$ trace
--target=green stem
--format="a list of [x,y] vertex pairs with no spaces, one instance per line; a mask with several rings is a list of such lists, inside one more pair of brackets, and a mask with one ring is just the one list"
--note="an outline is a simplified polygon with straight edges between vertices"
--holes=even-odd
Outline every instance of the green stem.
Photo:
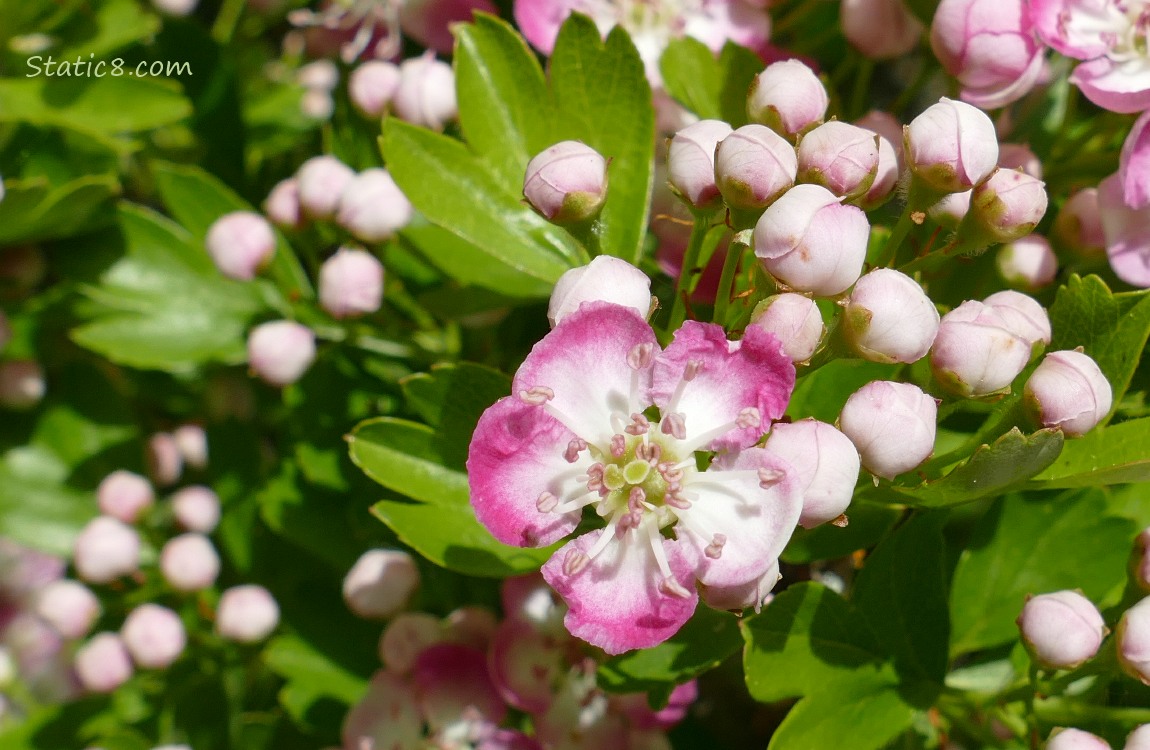
[[909,202],[908,202],[893,229],[876,261],[875,266],[889,266],[897,257],[898,250],[906,238],[914,224],[912,217],[914,212]]
[[723,266],[717,292],[715,308],[712,317],[712,321],[720,325],[725,325],[733,290],[733,285],[740,261],[744,254],[744,248],[748,246],[737,240],[731,240]]
[[227,44],[232,40],[236,27],[246,5],[246,0],[225,0],[216,18],[211,31],[211,37],[221,44]]
[[418,348],[409,344],[389,340],[363,334],[351,334],[342,327],[325,325],[311,325],[311,327],[316,337],[322,340],[350,345],[365,351],[400,359],[416,356],[419,352]]
[[807,0],[808,1],[798,3],[792,11],[785,15],[772,24],[772,36],[778,38],[804,20],[814,12],[819,9],[820,3]]
[[1031,745],[1034,750],[1038,750],[1039,734],[1038,715],[1035,709],[1036,698],[1039,692],[1039,667],[1032,663],[1029,668],[1028,674],[1029,690],[1026,697],[1027,720]]
[[1060,698],[1053,698],[1036,702],[1035,707],[1037,717],[1049,724],[1060,726],[1077,726],[1094,723],[1109,723],[1131,725],[1150,723],[1150,708],[1114,707],[1084,704]]
[[697,279],[701,272],[698,267],[700,253],[710,227],[710,212],[700,212],[695,214],[694,223],[677,282],[674,301],[671,311],[668,330],[677,330],[685,319],[686,313],[686,301],[694,290]]
[[850,102],[850,119],[853,120],[865,114],[864,110],[866,106],[867,96],[875,67],[875,63],[872,59],[864,57],[858,65]]

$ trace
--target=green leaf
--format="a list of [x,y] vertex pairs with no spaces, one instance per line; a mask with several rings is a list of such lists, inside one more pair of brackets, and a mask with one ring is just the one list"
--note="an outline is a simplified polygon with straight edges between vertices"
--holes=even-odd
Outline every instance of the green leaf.
[[1142,418],[1104,427],[1096,428],[1084,436],[1069,441],[1056,461],[1034,479],[1040,488],[1070,488],[1150,481],[1150,418]]
[[83,24],[83,29],[70,29],[69,37],[76,40],[59,50],[53,50],[55,58],[63,60],[87,59],[90,54],[97,58],[153,35],[161,26],[159,18],[151,13],[142,13],[138,4],[132,0],[106,0],[93,6],[89,12],[75,14],[72,21]]
[[456,33],[455,69],[460,125],[464,138],[475,152],[488,162],[505,187],[512,193],[521,192],[526,166],[531,158],[556,142],[554,104],[537,58],[524,41],[508,23],[494,16],[478,13],[473,23],[460,25]]
[[56,124],[110,134],[151,130],[178,122],[191,114],[191,108],[177,84],[164,79],[123,75],[118,77],[110,74],[105,77],[50,77],[41,75],[24,78],[0,79],[0,121],[22,121],[40,124]]
[[845,529],[826,522],[812,529],[797,528],[780,559],[791,564],[803,564],[815,561],[840,558],[858,550],[873,546],[888,532],[901,515],[901,511],[893,507],[855,501],[846,511],[849,522]]
[[432,222],[445,228],[504,265],[521,272],[531,285],[523,290],[523,296],[544,297],[550,293],[551,286],[565,270],[583,261],[584,254],[569,234],[540,217],[523,204],[520,197],[507,191],[490,172],[489,168],[463,144],[451,138],[390,118],[384,123],[383,146],[389,170],[407,197]]
[[1063,494],[1054,499],[1045,494],[1032,497],[1013,495],[997,500],[980,520],[958,562],[951,589],[951,653],[955,655],[1003,644],[1017,637],[1015,622],[1027,595],[1079,587],[1089,599],[1099,604],[1118,592],[1135,527],[1128,519],[1108,517],[1105,498],[1099,490]]
[[510,378],[501,372],[478,364],[464,363],[434,365],[430,373],[420,373],[404,379],[401,384],[409,405],[427,422],[434,427],[440,437],[439,452],[447,466],[463,469],[471,436],[482,412],[500,398],[510,393],[511,385]]
[[264,650],[263,659],[269,668],[287,681],[280,694],[280,701],[297,720],[302,720],[310,706],[322,698],[329,697],[348,705],[355,704],[367,689],[367,681],[327,657],[302,638],[292,635],[283,635],[274,639]]
[[888,486],[870,494],[895,502],[924,507],[942,507],[960,504],[1000,493],[1034,476],[1054,463],[1062,450],[1064,439],[1060,430],[1046,429],[1027,435],[1014,428],[991,444],[978,447],[968,460],[940,479],[926,482],[914,487]]
[[1113,294],[1098,276],[1089,276],[1084,279],[1074,275],[1060,289],[1049,311],[1053,332],[1050,351],[1070,349],[1080,346],[1094,359],[1112,386],[1114,407],[1119,404],[1126,392],[1150,333],[1150,291]]
[[607,200],[594,225],[600,251],[637,264],[641,256],[647,222],[653,176],[654,142],[654,114],[650,89],[639,54],[627,33],[619,25],[613,28],[604,42],[594,22],[586,16],[572,13],[560,29],[549,63],[549,74],[559,117],[558,140],[581,140],[609,159]]
[[0,244],[12,244],[70,237],[105,223],[110,203],[120,191],[119,180],[113,175],[89,175],[53,187],[44,178],[6,182],[4,200],[0,202]]
[[433,428],[417,423],[389,417],[381,417],[364,421],[357,425],[347,439],[352,460],[372,479],[387,488],[422,502],[436,505],[460,507],[469,506],[469,489],[466,475],[459,469],[447,468],[444,464],[437,434]]
[[[475,286],[494,291],[511,298],[539,298],[549,294],[550,286],[541,284],[539,280],[502,262],[497,258],[486,253],[476,245],[439,226],[422,221],[418,218],[398,233],[403,244],[412,247],[437,268],[463,285]],[[454,294],[456,289],[448,289],[449,294]]]
[[947,670],[949,625],[944,565],[946,552],[941,529],[946,513],[927,513],[914,516],[883,541],[867,559],[855,583],[852,602],[895,659],[895,667],[905,683],[920,684],[923,708],[930,705],[941,686]]
[[794,419],[810,417],[833,424],[849,396],[864,385],[874,380],[885,380],[894,378],[901,366],[875,363],[854,359],[835,359],[809,374],[799,376],[786,413]]
[[690,620],[669,640],[655,647],[633,651],[609,659],[599,667],[597,683],[607,691],[627,693],[658,691],[669,692],[671,688],[715,667],[739,650],[742,643],[738,618],[732,614],[700,606]]
[[15,455],[11,451],[0,465],[0,534],[37,549],[63,556],[70,555],[75,537],[86,523],[97,515],[94,497],[90,492],[82,492],[52,480],[47,480],[40,472],[45,469],[52,472],[56,469],[50,456],[28,451]]
[[749,88],[755,77],[764,68],[761,59],[753,52],[730,41],[726,44],[718,58],[706,45],[694,38],[688,36],[670,41],[660,60],[660,67],[666,89],[674,98],[701,118],[724,120],[736,128],[747,123],[746,101]]
[[813,748],[836,748],[840,750],[874,750],[885,746],[913,723],[917,711],[900,694],[898,684],[890,674],[872,678],[859,678],[837,683],[827,689],[812,693],[792,709],[771,738],[768,750],[809,750]]
[[[213,223],[224,214],[236,211],[254,211],[253,207],[213,175],[197,167],[158,162],[153,162],[152,169],[161,198],[171,215],[192,235],[196,247],[203,247],[207,233]],[[270,266],[270,273],[288,299],[314,297],[312,286],[294,251],[280,232],[276,230],[276,252]]]

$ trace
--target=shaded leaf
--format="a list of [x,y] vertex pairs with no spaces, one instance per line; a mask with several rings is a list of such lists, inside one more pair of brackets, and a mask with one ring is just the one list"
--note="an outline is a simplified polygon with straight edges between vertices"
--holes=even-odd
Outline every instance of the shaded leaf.
[[1070,488],[1150,481],[1150,417],[1094,429],[1085,436],[1068,441],[1058,459],[1034,479],[1037,488]]

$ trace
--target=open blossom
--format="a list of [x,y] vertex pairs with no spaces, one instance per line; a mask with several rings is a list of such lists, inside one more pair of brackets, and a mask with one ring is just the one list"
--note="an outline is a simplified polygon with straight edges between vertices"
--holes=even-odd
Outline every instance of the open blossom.
[[1089,100],[1101,107],[1115,112],[1130,113],[1142,111],[1150,105],[1150,55],[1147,48],[1147,4],[1145,0],[1031,0],[1030,11],[1036,29],[1042,40],[1062,54],[1085,61],[1074,69],[1070,79]]
[[[634,310],[609,303],[587,303],[560,323],[532,349],[514,377],[511,396],[499,400],[482,415],[472,439],[467,464],[472,500],[478,519],[503,543],[544,547],[575,531],[585,506],[593,506],[607,526],[582,535],[560,548],[542,568],[543,576],[571,608],[564,621],[571,633],[611,653],[652,646],[669,638],[690,618],[698,600],[695,582],[702,584],[704,599],[761,579],[779,556],[802,512],[802,495],[788,462],[754,446],[770,420],[782,416],[794,382],[794,369],[775,336],[753,326],[739,343],[728,342],[720,326],[687,321],[664,351],[659,349],[653,329]],[[697,469],[695,451],[723,450],[705,471]],[[658,420],[644,415],[651,405],[659,408]]]

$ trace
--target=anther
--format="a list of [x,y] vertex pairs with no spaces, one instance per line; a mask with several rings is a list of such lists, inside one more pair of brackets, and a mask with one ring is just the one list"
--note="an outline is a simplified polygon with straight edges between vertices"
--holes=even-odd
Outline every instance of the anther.
[[785,477],[785,473],[781,471],[772,469],[760,468],[758,470],[759,486],[764,489],[768,489],[779,482]]
[[663,416],[660,429],[663,434],[669,435],[677,439],[682,440],[686,438],[685,423],[685,419],[682,414],[675,412],[669,412]]
[[554,398],[554,391],[548,387],[542,386],[535,386],[526,390],[520,391],[519,398],[524,402],[531,405],[542,405]]
[[664,497],[664,503],[676,509],[685,510],[691,507],[692,503],[677,490],[669,490]]
[[570,463],[574,463],[578,459],[578,455],[581,451],[586,449],[588,446],[586,442],[580,438],[575,438],[569,442],[564,455],[565,460]]
[[754,407],[745,407],[739,413],[736,422],[737,426],[742,429],[751,428],[756,428],[760,427],[762,422],[760,411]]
[[565,575],[570,576],[574,576],[578,574],[588,567],[591,562],[591,558],[586,554],[577,550],[569,550],[564,559],[562,568]]
[[711,559],[720,559],[723,549],[727,541],[726,535],[719,533],[713,534],[712,542],[704,550],[705,555]]
[[640,413],[631,413],[631,418],[632,422],[625,428],[625,432],[631,435],[636,436],[644,434],[648,432],[650,424],[648,419]]
[[654,344],[648,342],[639,344],[632,348],[627,357],[627,364],[634,370],[644,369],[650,366],[653,359]]
[[622,457],[626,451],[626,439],[624,435],[620,434],[616,434],[612,436],[610,452],[616,458]]
[[661,456],[662,451],[661,446],[655,443],[640,443],[636,448],[635,454],[637,459],[646,461],[653,466],[657,465]]
[[677,598],[686,599],[690,597],[689,591],[685,588],[672,576],[667,576],[659,584],[659,591],[665,595]]
[[558,506],[559,500],[554,494],[544,491],[538,496],[536,503],[537,510],[542,513],[548,513],[552,511]]
[[704,368],[704,364],[702,360],[692,359],[687,362],[684,370],[683,379],[688,382],[692,381]]

